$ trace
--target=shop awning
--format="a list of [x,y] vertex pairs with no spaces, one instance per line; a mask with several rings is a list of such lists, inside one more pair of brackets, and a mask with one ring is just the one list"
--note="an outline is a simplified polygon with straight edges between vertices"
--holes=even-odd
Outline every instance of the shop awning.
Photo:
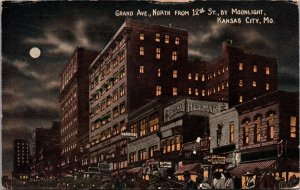
[[179,175],[183,174],[184,171],[189,171],[191,175],[192,174],[197,174],[197,171],[200,170],[200,163],[190,163],[192,164],[188,164],[182,165],[182,166],[179,170],[174,173],[175,175]]
[[133,173],[140,173],[142,171],[142,167],[136,167],[134,168],[129,169],[128,168],[127,173],[135,174]]
[[269,168],[275,164],[276,164],[276,160],[267,160],[265,161],[253,162],[243,163],[241,164],[235,168],[230,172],[232,176],[241,176],[248,172],[254,173],[256,168],[260,169],[264,169]]

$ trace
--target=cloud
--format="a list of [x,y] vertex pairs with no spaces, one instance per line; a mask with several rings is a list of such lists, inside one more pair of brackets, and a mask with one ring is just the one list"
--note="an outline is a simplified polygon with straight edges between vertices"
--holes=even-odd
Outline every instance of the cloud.
[[47,82],[44,87],[44,89],[49,90],[59,90],[60,88],[60,81],[56,81],[52,80],[54,81]]
[[30,64],[28,62],[16,59],[17,60],[13,60],[6,58],[8,57],[3,57],[3,63],[5,68],[5,64],[8,64],[12,66],[13,68],[11,69],[16,69],[19,73],[20,74],[24,75],[26,77],[40,81],[42,81],[46,79],[47,78],[46,75],[37,72],[37,71],[30,68]]
[[[69,23],[67,24],[59,23],[63,27],[59,29],[61,30],[48,30],[44,29],[43,34],[41,37],[35,38],[30,38],[32,37],[25,38],[24,42],[27,43],[37,45],[44,45],[48,46],[47,51],[49,53],[58,55],[60,54],[69,55],[74,51],[75,47],[79,46],[84,47],[90,49],[97,50],[101,48],[98,44],[92,43],[89,37],[86,32],[88,28],[89,27],[93,27],[88,24],[89,22],[82,19],[80,19],[73,23],[73,26],[69,27]],[[65,30],[65,35],[71,35],[67,37],[61,33],[62,29]]]
[[208,23],[208,27],[204,27],[208,29],[195,33],[190,32],[189,35],[189,44],[192,45],[200,45],[204,43],[209,43],[210,41],[214,39],[219,38],[226,28],[230,27],[229,26],[224,24],[218,24],[214,22],[210,22],[212,23]]
[[243,38],[243,42],[247,45],[248,44],[253,44],[262,43],[268,47],[272,47],[273,45],[273,43],[265,36],[259,32],[254,29],[246,28],[248,29],[244,29],[241,33],[241,37]]

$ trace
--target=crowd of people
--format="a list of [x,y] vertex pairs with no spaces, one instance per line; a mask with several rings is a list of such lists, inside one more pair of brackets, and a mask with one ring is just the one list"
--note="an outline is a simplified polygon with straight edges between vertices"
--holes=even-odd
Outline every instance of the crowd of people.
[[244,186],[240,177],[232,177],[229,171],[225,171],[224,173],[220,172],[214,172],[211,179],[201,176],[203,175],[198,175],[196,181],[193,181],[189,171],[185,171],[183,174],[185,182],[184,190],[208,189],[274,189],[274,190],[286,188],[291,188],[296,187],[299,183],[299,179],[295,175],[291,176],[287,183],[284,177],[274,176],[272,172],[268,169],[264,170],[255,169],[255,173],[247,172],[246,175],[246,180]]

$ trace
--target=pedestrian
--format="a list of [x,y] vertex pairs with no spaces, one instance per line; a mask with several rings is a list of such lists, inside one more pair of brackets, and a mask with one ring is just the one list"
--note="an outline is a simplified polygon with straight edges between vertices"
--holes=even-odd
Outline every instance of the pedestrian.
[[256,177],[255,180],[255,188],[258,189],[259,189],[260,185],[261,175],[262,177],[262,172],[259,168],[255,168],[255,169],[254,173]]
[[246,182],[246,187],[244,188],[249,189],[255,189],[255,183],[254,174],[250,172],[247,172],[246,175],[248,178]]
[[197,186],[195,182],[191,179],[191,176],[189,171],[184,171],[183,174],[184,179],[185,183],[185,185],[184,190],[197,190]]
[[203,177],[200,182],[200,183],[198,187],[198,189],[211,189],[213,188],[209,185],[208,180],[208,178],[204,177]]
[[295,175],[292,175],[289,180],[288,182],[288,186],[290,187],[294,187],[294,186],[298,185],[299,181],[296,177]]
[[225,177],[225,188],[228,189],[234,189],[234,184],[233,179],[229,171],[227,171],[224,173]]
[[270,171],[267,169],[265,169],[262,175],[259,184],[260,182],[260,184],[259,188],[262,189],[274,189],[276,188],[275,183],[275,179],[272,175],[271,171]]
[[215,172],[214,175],[215,180],[214,181],[214,189],[225,189],[225,182],[223,178],[222,180],[222,174],[219,172]]
[[114,187],[115,190],[122,190],[122,187],[121,182],[118,176],[115,180]]

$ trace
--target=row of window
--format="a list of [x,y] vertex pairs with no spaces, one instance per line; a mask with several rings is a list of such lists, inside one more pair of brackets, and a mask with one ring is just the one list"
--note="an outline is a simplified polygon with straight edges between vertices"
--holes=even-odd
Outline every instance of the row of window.
[[91,105],[94,101],[99,99],[99,95],[103,96],[106,92],[110,90],[112,86],[116,85],[119,81],[125,77],[125,69],[126,68],[122,67],[119,72],[116,72],[113,77],[112,77],[108,80],[106,82],[100,89],[92,94],[91,99],[90,98],[91,103]]
[[[100,135],[99,139],[96,139],[98,140],[92,142],[92,145],[97,144],[108,139],[120,134],[122,132],[126,131],[127,129],[125,121],[126,120],[122,120],[121,122],[114,125],[114,126],[107,129],[101,132]],[[95,122],[91,124],[91,128],[93,129],[97,129],[100,124],[99,122]]]
[[[207,80],[209,80],[214,78],[218,75],[219,77],[220,75],[225,73],[225,71],[228,71],[228,67],[227,65],[225,69],[225,66],[221,66],[221,67],[211,72],[208,72],[207,75]],[[206,75],[202,74],[202,81],[205,81],[205,76]]]
[[[252,68],[253,73],[257,73],[258,71],[258,67],[255,63]],[[265,66],[264,71],[266,75],[270,75],[270,67],[266,67]],[[238,67],[240,71],[244,70],[244,63],[239,63],[239,66]]]
[[[161,48],[156,48],[155,53],[156,60],[157,59],[161,59]],[[172,51],[171,58],[172,61],[177,61],[178,57],[178,55],[177,51]],[[139,49],[139,54],[140,56],[144,56],[145,54],[145,48],[144,46],[140,46]]]
[[[265,83],[265,90],[270,90],[270,84],[269,83]],[[242,87],[245,85],[242,79],[240,79],[239,82],[239,86]],[[257,87],[257,82],[256,81],[252,81],[252,85],[253,87]]]
[[[164,36],[164,43],[169,44],[170,42],[170,35],[166,34],[162,36]],[[162,35],[160,33],[156,33],[155,36],[155,42],[160,42],[161,40]],[[144,41],[145,39],[145,35],[144,33],[140,33],[139,35],[139,39],[140,41]],[[174,42],[175,45],[179,45],[180,43],[180,37],[176,36]]]
[[74,138],[77,134],[77,130],[76,129],[74,130],[73,131],[66,134],[62,139],[62,143],[64,143],[68,141],[69,139]]
[[75,149],[77,146],[77,144],[74,140],[74,142],[70,144],[62,149],[62,153],[65,153]]
[[129,131],[132,133],[135,133],[139,136],[137,137],[142,137],[147,135],[150,133],[157,131],[159,128],[159,118],[158,113],[154,113],[150,115],[149,118],[144,118],[139,121],[139,122],[131,124],[129,127]]
[[77,95],[77,90],[76,88],[74,89],[69,93],[67,97],[65,97],[64,101],[61,106],[63,112],[71,103],[73,103],[74,100],[75,102]]
[[72,60],[71,64],[69,64],[65,70],[65,71],[62,76],[62,85],[61,89],[63,89],[68,83],[73,76],[75,72],[76,74],[77,68],[77,55],[75,55]]
[[167,153],[176,151],[180,151],[181,147],[181,143],[180,136],[174,136],[174,137],[167,139],[162,142],[163,146],[163,153]]
[[76,117],[70,120],[65,124],[65,122],[60,132],[63,133],[69,129],[70,128],[72,127],[70,126],[76,125],[77,121],[77,118]]
[[104,63],[106,62],[104,61],[103,65],[106,65],[102,68],[101,67],[100,76],[101,81],[104,80],[105,77],[110,74],[111,71],[120,63],[126,58],[126,52],[127,51],[123,50],[118,54],[119,55],[111,60],[107,60],[109,61],[105,64]]
[[129,153],[129,163],[133,163],[138,161],[145,160],[152,158],[154,156],[154,152],[158,150],[158,146],[157,145],[150,147],[149,148],[147,152],[147,148],[139,150],[140,151],[134,152]]

